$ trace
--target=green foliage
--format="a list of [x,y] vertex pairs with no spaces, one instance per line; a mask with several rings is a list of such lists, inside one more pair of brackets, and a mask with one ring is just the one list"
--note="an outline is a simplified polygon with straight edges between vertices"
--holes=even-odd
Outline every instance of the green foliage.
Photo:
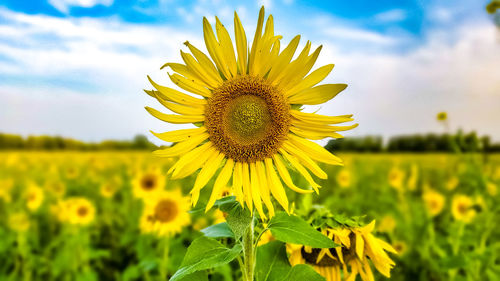
[[235,238],[234,234],[226,222],[225,222],[210,226],[201,230],[201,231],[206,237],[215,238]]
[[274,237],[278,240],[289,243],[305,245],[317,248],[333,248],[337,246],[332,240],[325,236],[315,229],[308,223],[299,217],[292,215],[288,215],[283,212],[278,212],[270,221],[267,227],[270,229]]
[[200,237],[192,242],[188,249],[180,268],[172,277],[169,281],[184,280],[185,277],[198,271],[219,267],[232,261],[241,253],[242,249],[241,245],[237,244],[231,249],[230,249],[213,239],[205,237]]
[[227,223],[234,234],[235,239],[238,240],[243,236],[248,227],[252,221],[252,217],[248,209],[243,209],[240,204],[240,203],[236,201],[234,196],[232,196],[223,201],[218,204],[220,210],[227,213],[226,219]]
[[256,270],[255,275],[256,281],[265,281],[282,280],[284,276],[288,276],[291,267],[288,261],[284,242],[277,241],[273,241],[258,247],[257,252],[257,257]]

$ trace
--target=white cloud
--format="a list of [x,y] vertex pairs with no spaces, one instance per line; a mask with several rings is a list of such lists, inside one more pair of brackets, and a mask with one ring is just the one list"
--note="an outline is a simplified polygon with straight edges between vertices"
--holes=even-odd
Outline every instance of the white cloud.
[[70,7],[80,7],[89,8],[93,7],[97,5],[111,6],[113,2],[113,0],[49,0],[49,3],[55,8],[60,11],[64,13],[68,13]]
[[395,10],[391,10],[380,13],[376,15],[375,15],[374,19],[379,22],[385,22],[383,23],[392,22],[399,22],[405,20],[407,17],[406,11],[401,9],[393,9]]

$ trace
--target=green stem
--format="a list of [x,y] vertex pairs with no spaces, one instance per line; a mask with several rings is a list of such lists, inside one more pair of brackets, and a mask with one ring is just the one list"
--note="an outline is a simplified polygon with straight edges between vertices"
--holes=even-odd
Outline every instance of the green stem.
[[163,242],[164,246],[163,257],[162,256],[161,269],[161,273],[163,278],[165,278],[167,277],[168,269],[167,271],[168,264],[169,250],[170,242],[168,237],[166,238],[165,238]]
[[244,252],[243,269],[242,267],[244,281],[254,281],[255,257],[254,234],[254,230],[253,215],[252,217],[252,221],[246,231],[243,237],[243,254]]

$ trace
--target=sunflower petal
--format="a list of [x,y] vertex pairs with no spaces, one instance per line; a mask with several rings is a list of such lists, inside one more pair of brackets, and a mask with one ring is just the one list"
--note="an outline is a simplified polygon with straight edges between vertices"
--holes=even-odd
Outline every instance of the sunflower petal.
[[221,163],[224,158],[224,154],[218,152],[211,157],[207,160],[208,164],[203,166],[195,181],[194,187],[191,191],[192,197],[192,205],[195,206],[199,198],[200,191],[208,182],[212,178],[219,167]]
[[183,115],[204,115],[204,109],[200,107],[191,107],[171,102],[169,102],[163,99],[155,92],[155,97],[157,100],[159,102],[168,109],[172,111],[173,112]]
[[288,141],[283,142],[283,148],[291,154],[291,155],[296,157],[304,166],[310,170],[313,174],[322,179],[327,179],[328,177],[326,173],[309,157],[304,152],[299,149],[294,145]]
[[291,60],[297,48],[300,41],[300,35],[297,35],[292,39],[288,45],[278,57],[270,72],[268,76],[268,80],[272,83],[276,82],[275,81],[284,70]]
[[260,216],[265,219],[266,218],[262,205],[262,200],[260,192],[260,183],[256,170],[256,166],[255,162],[249,164],[250,170],[250,187],[251,189],[253,202]]
[[168,173],[173,175],[170,177],[173,179],[178,179],[186,177],[194,173],[203,166],[203,165],[211,156],[218,151],[212,146],[211,142],[206,142],[206,143],[196,148],[180,157],[178,161],[169,169]]
[[182,115],[166,114],[159,111],[155,109],[149,107],[145,107],[146,110],[152,115],[158,119],[169,123],[178,124],[185,124],[190,123],[203,122],[206,118],[202,115]]
[[238,59],[239,73],[242,75],[247,73],[247,63],[248,51],[247,40],[246,36],[245,31],[238,16],[236,12],[235,11],[234,22],[235,38],[237,51],[238,55]]
[[315,182],[309,173],[299,162],[295,157],[289,154],[283,149],[282,148],[278,150],[285,158],[287,160],[291,163],[293,167],[295,167],[300,174],[306,179],[317,194],[319,194],[319,190],[317,189],[321,186]]
[[343,138],[343,136],[335,132],[321,132],[308,130],[301,128],[290,126],[290,131],[301,137],[313,140],[320,140],[328,137],[335,138]]
[[230,178],[233,171],[234,162],[232,159],[228,159],[225,164],[218,176],[214,184],[211,195],[205,209],[206,212],[211,209],[220,193],[220,192],[226,185]]
[[321,115],[313,113],[307,113],[296,110],[290,110],[290,112],[291,116],[303,122],[313,123],[324,124],[336,124],[351,121],[355,119],[351,119],[352,115],[331,116]]
[[218,69],[225,77],[227,80],[231,77],[230,73],[226,66],[223,54],[219,43],[215,37],[212,27],[206,18],[203,18],[203,24],[204,38],[207,49],[210,55],[214,61]]
[[304,90],[296,94],[289,97],[289,104],[303,104],[314,105],[324,103],[332,99],[333,98],[348,86],[345,84],[326,84]]
[[271,158],[267,158],[263,161],[265,161],[266,170],[267,174],[267,180],[269,184],[269,187],[273,196],[280,204],[285,210],[288,214],[289,210],[289,202],[285,191],[281,182],[276,173],[274,169],[273,163]]
[[279,156],[275,154],[275,155],[272,156],[273,159],[277,169],[280,176],[288,187],[294,191],[300,193],[311,193],[314,191],[312,190],[308,190],[302,189],[298,187],[294,184],[286,167],[279,157]]
[[245,204],[244,199],[242,188],[243,183],[242,174],[242,163],[240,162],[236,162],[234,166],[233,181],[233,191],[236,197],[236,200],[240,203],[243,208]]
[[332,154],[327,150],[318,144],[315,143],[294,135],[290,134],[289,139],[296,147],[302,150],[314,160],[325,163],[333,165],[343,165],[342,160],[336,156]]
[[237,66],[236,59],[232,42],[228,32],[224,26],[216,16],[216,32],[220,42],[220,46],[223,54],[225,62],[230,72],[233,77],[237,75]]
[[264,203],[266,206],[268,210],[269,214],[270,217],[274,217],[274,209],[273,205],[271,201],[269,190],[270,183],[268,183],[265,169],[264,162],[260,161],[258,161],[255,163],[258,180],[261,182],[259,183],[260,189],[260,194]]
[[176,74],[169,75],[169,76],[172,82],[181,88],[189,92],[200,95],[204,97],[210,97],[212,96],[212,92],[207,88],[206,88],[202,85],[197,83],[193,80],[190,80],[183,76]]
[[191,44],[187,40],[184,44],[187,46],[196,59],[200,64],[206,71],[209,76],[219,83],[222,83],[222,79],[213,63],[207,55]]
[[[203,106],[207,104],[207,101],[203,99],[198,99],[173,89],[156,84],[148,75],[148,79],[153,86],[159,91],[159,96],[163,99],[175,102],[181,104],[187,105],[195,107],[196,106]],[[146,92],[149,94],[147,91]]]
[[261,40],[264,17],[265,10],[264,12],[264,6],[262,6],[259,12],[259,15],[256,29],[249,57],[249,66],[248,64],[249,69],[249,73],[253,75],[255,70],[255,65],[257,49],[259,44],[260,39]]
[[253,208],[251,187],[250,176],[249,167],[248,163],[244,162],[242,164],[242,175],[243,183],[242,181],[243,189],[243,194],[245,198],[245,201],[251,213],[252,211],[253,213]]
[[154,151],[153,153],[158,156],[163,157],[172,157],[180,155],[188,152],[193,149],[209,137],[208,133],[204,132],[185,141],[177,143],[176,144],[172,146],[167,148]]
[[299,92],[312,87],[314,86],[326,78],[333,69],[334,68],[334,64],[330,64],[321,67],[317,69],[311,73],[302,80],[296,85],[286,91],[287,96],[291,96]]
[[156,133],[151,131],[152,134],[158,138],[164,141],[169,142],[178,142],[193,138],[193,137],[201,134],[207,131],[205,127],[200,127],[198,128],[188,129],[184,129],[172,131],[170,131],[162,133]]
[[205,68],[197,61],[195,59],[191,54],[180,51],[182,59],[184,60],[189,71],[193,72],[197,76],[212,89],[216,88],[220,83],[217,80],[210,76],[208,68]]

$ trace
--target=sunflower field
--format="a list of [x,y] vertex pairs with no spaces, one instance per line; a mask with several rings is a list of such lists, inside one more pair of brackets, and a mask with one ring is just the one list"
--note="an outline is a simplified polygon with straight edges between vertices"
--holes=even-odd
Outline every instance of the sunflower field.
[[[172,165],[173,161],[157,158],[146,152],[2,152],[0,159],[0,280],[164,280],[174,274],[181,266],[189,247],[195,240],[222,237],[221,244],[228,245],[234,242],[234,234],[226,227],[215,227],[225,224],[225,213],[217,208],[207,211],[190,207],[184,194],[188,194],[195,180],[194,175],[177,181],[168,179],[163,175]],[[331,214],[336,221],[349,225],[374,221],[372,232],[391,245],[396,252],[389,254],[395,265],[391,273],[391,280],[497,280],[499,275],[500,231],[497,226],[499,211],[500,157],[487,155],[346,154],[342,156],[346,162],[345,167],[324,167],[330,178],[319,182],[322,186],[320,195],[288,193],[296,213],[312,224]],[[274,258],[273,270],[268,267],[256,272],[256,280],[279,280],[268,273],[282,272],[284,267],[306,251],[278,242],[269,231],[262,235],[256,252],[265,263]],[[218,265],[186,280],[238,280],[242,277],[237,260],[224,263],[219,261]],[[210,198],[210,190],[202,190],[199,205],[204,205]],[[270,257],[262,249],[272,249],[271,253],[286,252],[284,258],[278,255]],[[299,184],[304,180],[299,173],[291,172],[293,179]],[[223,200],[233,199],[230,189],[224,189]],[[170,204],[150,206],[153,193],[156,201]],[[150,220],[156,212],[164,215],[156,217],[161,223]],[[384,278],[380,273],[374,272],[376,281]],[[313,248],[310,255],[304,255],[307,261],[316,252]],[[329,265],[325,263],[317,268],[327,270]]]

